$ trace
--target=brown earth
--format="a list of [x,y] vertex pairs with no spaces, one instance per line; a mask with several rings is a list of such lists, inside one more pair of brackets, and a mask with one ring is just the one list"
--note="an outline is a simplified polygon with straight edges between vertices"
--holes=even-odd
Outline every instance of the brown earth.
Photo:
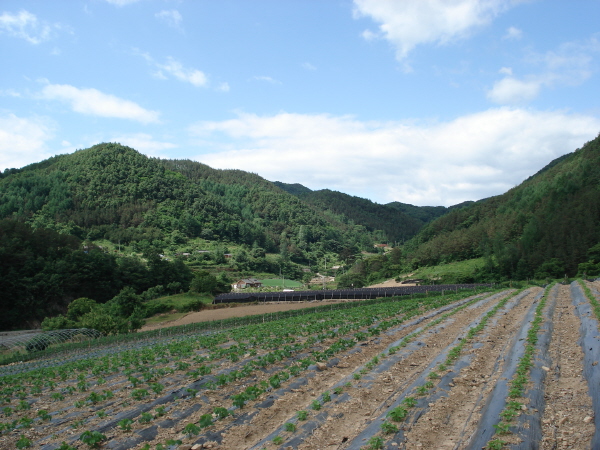
[[[182,431],[185,424],[198,423],[203,415],[210,414],[216,406],[231,408],[231,395],[262,381],[268,383],[274,370],[287,369],[296,363],[284,360],[267,371],[257,371],[253,379],[243,379],[181,399],[169,405],[171,411],[163,418],[170,419],[190,408],[196,408],[185,420],[173,426],[158,426],[156,437],[145,442],[152,449],[169,439],[181,439],[184,443],[177,450],[204,448],[233,449],[293,449],[304,450],[370,448],[369,440],[360,441],[359,434],[371,424],[378,425],[391,406],[409,395],[425,404],[409,410],[407,419],[392,423],[403,432],[403,437],[378,433],[392,449],[466,449],[477,428],[487,398],[502,375],[500,368],[509,357],[519,329],[528,310],[536,307],[541,288],[530,288],[521,300],[511,299],[491,318],[485,328],[464,345],[461,355],[469,355],[472,360],[455,377],[439,399],[428,399],[435,392],[439,392],[436,380],[450,372],[451,367],[441,368],[432,363],[442,352],[461,342],[469,329],[499,302],[512,293],[508,291],[493,297],[487,295],[471,305],[425,319],[419,324],[409,324],[396,331],[370,336],[356,344],[354,351],[340,354],[340,361],[327,368],[301,373],[307,383],[276,398],[268,390],[235,414],[252,413],[248,421],[234,425],[235,417],[220,420],[206,430],[212,432],[222,430],[222,442],[218,444],[205,436],[206,431],[197,436],[188,436]],[[550,365],[544,388],[546,408],[539,413],[544,435],[539,445],[542,449],[588,448],[595,429],[587,383],[582,373],[583,352],[578,342],[580,321],[575,314],[568,286],[556,286],[557,302],[552,322],[554,327],[549,349]],[[1,419],[6,423],[23,413],[35,418],[39,409],[53,410],[61,421],[55,432],[49,423],[47,429],[21,429],[0,436],[0,449],[13,448],[20,434],[36,439],[55,433],[44,442],[57,444],[69,437],[98,426],[108,419],[97,418],[97,410],[101,408],[110,415],[129,410],[138,403],[133,400],[129,377],[116,372],[101,383],[90,378],[91,390],[99,392],[108,388],[116,392],[111,402],[92,407],[87,404],[73,408],[75,399],[85,400],[91,392],[75,393],[63,401],[55,401],[47,394],[36,399],[32,412],[18,413],[13,402],[13,417]],[[237,307],[191,313],[167,326],[255,314],[263,314],[322,305],[328,302],[295,302]],[[266,438],[286,423],[296,423],[299,428],[314,419],[315,427],[301,443],[290,448],[286,442],[297,435],[291,431],[281,431],[282,445]],[[166,392],[183,388],[192,381],[185,373],[199,364],[189,357],[190,369],[177,370],[162,381]],[[126,432],[115,426],[105,434],[112,441],[110,448],[150,426],[138,422],[135,416],[132,431]],[[348,400],[343,402],[341,396],[323,404],[321,411],[313,411],[310,405],[325,392],[331,392],[340,384]],[[433,382],[429,391],[419,394],[411,386],[434,370],[438,375],[426,378]],[[395,356],[399,361],[380,372],[362,369],[369,363],[378,360],[374,367]],[[394,356],[387,353],[389,346],[405,338],[410,343]],[[316,347],[324,350],[347,335],[325,338]],[[214,371],[240,367],[236,363],[225,358]],[[308,421],[302,422],[295,419],[298,410],[308,411]],[[255,404],[271,399],[274,403],[269,407],[256,409]],[[161,363],[157,361],[152,369],[175,366],[173,362]],[[55,393],[65,388],[68,381],[55,387]],[[75,419],[85,422],[85,428],[77,428]],[[515,436],[507,436],[506,442],[516,443]],[[306,341],[306,337],[296,337],[294,343]],[[319,415],[326,418],[319,423],[315,420]],[[128,448],[142,449],[141,443]],[[151,393],[151,400],[160,397]]]
[[357,300],[322,300],[324,301],[296,302],[278,302],[255,305],[239,306],[198,311],[199,312],[192,312],[178,319],[172,321],[148,325],[144,326],[140,331],[150,330],[167,327],[191,324],[199,322],[219,320],[252,315],[269,314],[273,313],[307,308],[350,301],[359,301]]

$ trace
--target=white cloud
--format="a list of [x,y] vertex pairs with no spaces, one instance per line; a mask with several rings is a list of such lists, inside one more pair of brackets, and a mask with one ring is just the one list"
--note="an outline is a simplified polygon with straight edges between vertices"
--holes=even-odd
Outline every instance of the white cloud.
[[103,117],[126,119],[137,121],[143,123],[154,123],[159,121],[159,112],[148,110],[131,101],[122,99],[112,95],[104,93],[92,88],[87,88],[81,89],[68,85],[60,85],[48,84],[41,91],[40,98],[47,100],[58,100],[68,103],[74,111],[79,113]]
[[6,33],[11,36],[23,39],[32,44],[37,45],[52,38],[54,30],[61,29],[60,25],[56,24],[52,25],[44,21],[40,21],[35,15],[25,10],[22,10],[15,14],[5,12],[0,15],[0,32]]
[[308,62],[306,62],[302,64],[302,67],[307,70],[312,71],[314,71],[318,69],[312,64]]
[[512,26],[507,29],[506,33],[503,38],[503,39],[510,40],[518,40],[522,38],[522,34],[523,34],[522,30]]
[[186,68],[178,61],[168,56],[166,64],[155,63],[156,66],[161,72],[164,71],[181,81],[186,82],[198,87],[205,87],[208,83],[208,78],[202,71],[195,69],[190,69]]
[[372,199],[381,203],[398,201],[421,205],[451,205],[467,200],[475,200],[502,193],[536,172],[553,159],[578,147],[598,134],[600,118],[554,112],[534,112],[521,109],[497,108],[442,123],[419,124],[404,122],[362,122],[350,116],[312,115],[282,113],[265,117],[239,112],[237,118],[225,121],[199,122],[190,128],[190,132],[200,140],[204,148],[212,146],[212,152],[195,158],[215,168],[234,168],[255,172],[268,179],[303,184],[314,189],[329,188]]
[[495,103],[504,105],[509,104],[513,105],[526,103],[537,97],[540,91],[542,85],[541,81],[521,81],[509,76],[495,83],[492,89],[487,94],[488,99]]
[[221,82],[217,88],[218,91],[224,92],[228,92],[230,91],[230,87],[228,83],[227,82],[223,82],[222,84]]
[[187,82],[197,87],[207,87],[209,83],[208,78],[202,71],[185,67],[178,61],[171,57],[167,57],[166,63],[158,63],[148,52],[143,52],[136,48],[133,48],[133,53],[142,57],[152,66],[158,70],[154,74],[155,77],[159,79],[166,80],[170,78],[166,75],[169,75],[180,81]]
[[377,33],[367,30],[362,34],[365,39],[370,40],[379,37],[388,40],[396,49],[396,56],[398,60],[403,60],[417,46],[421,44],[445,44],[456,39],[464,38],[477,28],[487,25],[494,18],[520,0],[363,0],[354,0],[354,18],[369,17],[380,25]]
[[118,142],[133,148],[145,154],[156,157],[162,157],[166,159],[167,155],[163,154],[162,150],[172,149],[178,147],[174,143],[155,140],[150,134],[142,133],[132,133],[134,134],[119,135],[108,140],[111,142]]
[[31,163],[43,160],[53,155],[48,150],[46,143],[53,138],[53,126],[49,125],[45,120],[37,118],[24,118],[9,114],[10,115],[0,116],[0,171],[9,168],[19,168]]
[[513,75],[512,69],[503,67],[499,72],[506,77],[496,82],[492,88],[487,94],[488,99],[495,103],[507,105],[522,104],[532,100],[538,96],[543,88],[549,88],[559,86],[574,86],[579,85],[592,76],[593,55],[600,52],[600,43],[595,36],[584,42],[570,42],[560,45],[557,49],[544,53],[528,52],[525,59],[528,63],[539,67],[539,72],[535,74],[529,74],[522,81]]
[[271,84],[282,84],[280,81],[273,78],[269,76],[254,76],[254,80],[267,82]]
[[180,29],[180,25],[183,19],[181,14],[176,10],[163,10],[155,14],[155,17],[166,22],[168,26],[175,28]]
[[120,7],[135,3],[141,0],[106,0],[106,2]]

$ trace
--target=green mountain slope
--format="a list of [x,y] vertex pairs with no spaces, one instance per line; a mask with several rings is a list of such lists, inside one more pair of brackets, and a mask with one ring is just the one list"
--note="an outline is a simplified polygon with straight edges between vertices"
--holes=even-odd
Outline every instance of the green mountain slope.
[[216,170],[196,162],[184,160],[164,160],[149,158],[128,147],[117,144],[99,144],[91,148],[60,156],[17,170],[5,172],[0,180],[0,218],[10,217],[29,222],[35,227],[44,227],[90,239],[106,238],[114,242],[127,243],[144,240],[150,241],[174,234],[259,246],[270,251],[279,251],[282,244],[296,247],[300,252],[318,248],[325,251],[338,251],[345,246],[371,247],[376,236],[359,223],[347,223],[339,218],[324,214],[317,208],[282,190],[257,175],[237,170]]
[[587,261],[587,250],[600,241],[600,136],[581,148],[552,162],[520,185],[501,195],[481,201],[464,208],[454,210],[428,224],[406,246],[412,267],[466,259],[482,256],[486,257],[486,270],[488,274],[504,278],[523,279],[534,276],[552,276],[575,275],[580,263]]
[[299,184],[288,184],[280,182],[273,182],[277,186],[319,209],[338,217],[342,222],[350,222],[363,225],[370,231],[380,230],[384,233],[379,235],[379,240],[386,242],[401,242],[412,237],[423,226],[424,221],[396,208],[385,205],[381,205],[366,199],[327,189],[313,191]]

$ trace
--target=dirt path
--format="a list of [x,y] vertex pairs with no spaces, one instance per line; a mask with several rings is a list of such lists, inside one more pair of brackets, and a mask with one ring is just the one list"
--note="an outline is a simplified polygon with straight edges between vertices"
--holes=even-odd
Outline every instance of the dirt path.
[[220,320],[237,317],[244,317],[250,315],[268,314],[273,313],[315,307],[330,304],[340,303],[346,301],[356,301],[354,300],[341,300],[337,301],[325,300],[327,301],[295,302],[267,303],[266,304],[230,307],[211,310],[205,310],[197,312],[192,312],[178,319],[172,321],[149,325],[144,326],[140,331],[144,331],[174,326],[185,325],[199,322]]
[[557,304],[554,319],[554,331],[549,351],[552,362],[546,381],[546,388],[545,393],[546,405],[542,421],[543,430],[542,449],[590,448],[591,441],[595,428],[592,420],[593,414],[587,383],[583,376],[583,353],[581,347],[578,343],[580,322],[573,312],[574,308],[571,301],[569,286],[559,286]]

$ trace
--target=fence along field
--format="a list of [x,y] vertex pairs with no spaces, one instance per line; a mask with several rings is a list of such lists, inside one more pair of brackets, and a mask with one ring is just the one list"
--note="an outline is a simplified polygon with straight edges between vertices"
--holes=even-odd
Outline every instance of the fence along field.
[[[598,336],[597,317],[585,312],[599,312],[596,283],[586,283],[587,293],[577,284],[518,290],[459,291],[349,303],[345,306],[329,305],[306,314],[212,330],[198,326],[196,330],[101,346],[55,357],[46,364],[15,364],[0,378],[1,448],[43,448],[175,449],[199,444],[206,448],[281,448],[316,449],[331,445],[338,449],[423,448],[530,448],[533,441],[549,448],[590,448],[596,438],[595,391],[590,399],[586,380],[597,376],[598,338],[583,349],[578,343],[580,325],[589,336]],[[531,397],[532,389],[546,393],[541,399]]]

